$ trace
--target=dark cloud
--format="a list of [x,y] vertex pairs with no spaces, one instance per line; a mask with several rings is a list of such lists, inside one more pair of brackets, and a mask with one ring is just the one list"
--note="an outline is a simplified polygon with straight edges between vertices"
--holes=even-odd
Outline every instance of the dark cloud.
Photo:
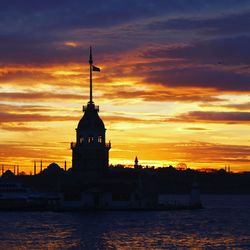
[[[163,61],[161,68],[160,68],[153,64],[151,70],[144,72],[147,82],[158,83],[169,86],[178,87],[192,87],[211,88],[226,91],[250,91],[250,74],[249,70],[250,60],[248,55],[250,51],[248,44],[250,43],[250,37],[246,36],[241,37],[229,38],[202,41],[187,45],[181,46],[171,46],[164,49],[152,49],[145,52],[144,57],[159,60],[159,58],[172,58],[178,61],[173,61],[171,67],[167,61]],[[177,60],[183,60],[181,62]]]
[[186,68],[178,69],[178,68],[170,70],[155,71],[151,71],[146,78],[146,81],[150,83],[158,83],[166,86],[175,87],[190,87],[207,88],[211,88],[224,91],[233,91],[250,92],[250,75],[246,75],[232,72],[219,71],[215,69],[204,68],[196,67],[190,67]]
[[[3,63],[21,63],[38,64],[74,62],[81,62],[86,50],[90,43],[98,43],[101,48],[103,45],[107,55],[109,51],[115,52],[116,45],[112,42],[112,37],[108,38],[106,34],[112,32],[111,28],[118,25],[162,13],[161,7],[168,6],[168,8],[175,8],[176,4],[167,4],[159,2],[157,4],[152,1],[111,1],[107,2],[93,1],[52,1],[45,1],[41,4],[36,1],[22,1],[21,5],[19,1],[12,4],[1,4],[0,14],[2,18],[0,28],[0,61]],[[74,40],[84,45],[77,47],[68,47],[63,45],[66,40]],[[119,50],[121,51],[121,44]]]
[[[0,63],[40,64],[76,62],[80,63],[83,59],[83,55],[87,54],[87,49],[90,43],[98,45],[100,57],[107,57],[111,54],[118,54],[122,51],[128,51],[142,46],[142,43],[155,43],[155,37],[151,37],[147,29],[144,30],[145,34],[141,38],[142,26],[152,20],[164,17],[176,16],[180,18],[191,14],[196,15],[200,13],[214,16],[215,11],[223,11],[223,13],[242,12],[250,5],[248,1],[241,0],[240,5],[237,1],[229,0],[216,1],[198,0],[192,0],[184,1],[180,0],[164,1],[142,0],[134,1],[130,0],[124,1],[120,1],[111,0],[103,2],[93,0],[91,1],[70,1],[60,0],[50,1],[46,0],[41,2],[25,0],[27,1],[1,1],[0,10],[1,21],[0,26]],[[78,42],[79,47],[71,47],[63,46],[64,42],[72,40]],[[169,39],[167,38],[162,41],[164,43]],[[160,36],[157,40],[161,40]]]
[[154,22],[148,25],[148,28],[152,30],[168,30],[172,31],[175,30],[186,32],[194,31],[198,31],[204,34],[209,35],[214,34],[218,35],[239,34],[249,34],[249,30],[245,26],[250,23],[250,12],[241,12],[232,14],[215,16],[215,17],[211,16],[207,17],[199,17],[193,18],[195,17],[177,18],[171,19],[164,21],[160,21]]
[[210,63],[219,67],[218,63],[221,63],[223,65],[246,64],[250,64],[250,59],[248,55],[250,51],[249,45],[250,41],[250,36],[237,36],[235,37],[228,37],[210,40],[202,40],[202,41],[184,45],[184,46],[174,46],[164,49],[159,49],[149,50],[145,52],[144,56],[147,58],[174,58],[185,59],[191,62],[202,62],[203,64]]
[[[139,122],[148,123],[154,123],[175,122],[190,123],[188,122],[201,123],[216,123],[235,124],[239,124],[250,123],[250,112],[227,112],[205,111],[193,111],[191,112],[190,112],[178,115],[172,118],[157,118],[150,120],[131,117],[125,116],[103,116],[104,119],[108,122],[124,122],[141,123]],[[196,127],[190,127],[185,129],[189,130],[207,130],[206,128]]]
[[173,118],[169,119],[166,120],[168,121],[181,122],[191,122],[218,123],[237,124],[250,123],[250,112],[226,112],[206,111],[193,111],[188,113],[179,115]]
[[44,64],[49,64],[68,63],[72,62],[79,63],[82,61],[82,55],[87,54],[86,48],[80,47],[68,47],[63,45],[64,39],[61,40],[54,37],[49,38],[49,36],[45,38],[40,39],[40,37],[36,38],[33,36],[28,39],[18,35],[9,35],[8,37],[0,35],[0,47],[1,45],[0,54],[0,60],[1,64],[26,64],[28,65],[35,64],[39,65]]
[[[159,2],[156,4],[152,1],[120,1],[109,0],[108,2],[92,1],[73,1],[69,2],[64,0],[60,1],[46,1],[40,2],[34,1],[26,1],[21,4],[19,2],[15,2],[15,8],[13,8],[9,5],[2,6],[2,10],[8,13],[9,19],[14,18],[18,18],[21,24],[26,24],[30,21],[33,21],[30,26],[40,27],[42,31],[45,29],[73,29],[85,27],[86,28],[107,27],[131,20],[135,20],[142,17],[152,16],[153,15],[162,12],[160,6],[166,6],[166,4]],[[169,3],[169,7],[178,5]]]
[[219,1],[213,0],[208,1],[206,0],[172,0],[168,1],[152,0],[139,0],[135,1],[131,0],[124,1],[120,0],[110,0],[103,2],[95,0],[76,1],[58,0],[50,1],[46,0],[41,2],[29,0],[23,1],[1,1],[1,11],[6,22],[13,23],[12,20],[22,25],[26,28],[25,24],[29,24],[36,27],[43,28],[43,27],[56,29],[65,27],[67,29],[82,27],[105,27],[121,23],[148,17],[153,17],[157,15],[167,15],[181,13],[186,11],[190,13],[196,13],[201,10],[206,13],[213,13],[214,9],[219,10],[225,10],[226,6],[230,11],[233,6],[236,9],[242,9],[250,3],[246,0],[241,0],[241,6],[234,0],[223,0]]

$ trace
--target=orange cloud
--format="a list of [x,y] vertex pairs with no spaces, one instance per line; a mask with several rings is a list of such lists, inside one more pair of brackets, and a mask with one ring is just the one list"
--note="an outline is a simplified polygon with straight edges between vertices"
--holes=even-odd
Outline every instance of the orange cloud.
[[[42,100],[59,100],[57,99],[64,100],[79,100],[83,99],[83,95],[77,94],[62,93],[46,92],[41,92],[43,91],[37,92],[39,91],[35,92],[31,91],[29,92],[5,92],[0,93],[0,97],[2,101],[5,100],[13,100],[11,101],[20,100],[18,101],[22,100],[22,101],[26,100],[30,101],[35,100],[37,101]],[[86,99],[89,97],[85,96]]]
[[77,120],[78,118],[79,117],[63,116],[54,116],[34,114],[19,114],[5,113],[1,112],[0,115],[1,118],[0,123],[15,122],[35,122],[54,121],[68,121]]

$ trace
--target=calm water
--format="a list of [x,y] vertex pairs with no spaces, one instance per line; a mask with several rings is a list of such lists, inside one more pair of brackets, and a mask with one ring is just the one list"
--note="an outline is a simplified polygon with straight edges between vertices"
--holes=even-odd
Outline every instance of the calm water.
[[203,202],[207,209],[192,211],[140,212],[115,212],[83,213],[72,213],[36,212],[32,213],[24,212],[0,212],[0,249],[70,249],[250,249],[250,196],[203,196]]

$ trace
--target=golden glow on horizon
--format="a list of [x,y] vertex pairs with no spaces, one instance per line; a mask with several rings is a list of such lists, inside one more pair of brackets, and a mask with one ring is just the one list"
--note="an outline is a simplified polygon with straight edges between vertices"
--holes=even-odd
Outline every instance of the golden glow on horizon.
[[[188,167],[201,168],[205,167],[220,168],[230,164],[232,170],[248,170],[250,159],[247,153],[250,141],[248,124],[240,121],[235,123],[227,120],[211,121],[202,113],[192,117],[183,115],[194,111],[201,112],[224,112],[236,110],[228,105],[234,103],[243,104],[249,101],[249,96],[242,94],[215,93],[218,91],[211,89],[204,90],[199,88],[172,88],[150,83],[142,76],[133,74],[129,65],[125,65],[126,69],[119,75],[120,62],[109,62],[109,65],[96,63],[101,67],[101,72],[94,75],[94,99],[96,104],[100,106],[100,116],[104,120],[107,130],[107,139],[112,141],[112,148],[110,152],[110,163],[132,165],[136,154],[139,158],[140,164],[160,166],[176,165],[181,162],[186,163]],[[32,167],[32,161],[42,159],[46,162],[62,162],[66,159],[69,167],[71,160],[71,152],[68,145],[75,139],[75,128],[82,115],[81,106],[87,104],[89,91],[88,76],[88,67],[87,62],[83,65],[74,64],[38,66],[10,66],[0,69],[1,81],[1,100],[0,104],[1,118],[0,125],[2,150],[0,156],[0,163]],[[202,100],[209,99],[213,94],[221,99],[213,102]],[[64,46],[79,46],[73,42],[65,42]],[[131,60],[129,64],[133,66],[133,55],[126,55]],[[142,63],[142,59],[136,59]],[[202,94],[202,98],[196,98]]]

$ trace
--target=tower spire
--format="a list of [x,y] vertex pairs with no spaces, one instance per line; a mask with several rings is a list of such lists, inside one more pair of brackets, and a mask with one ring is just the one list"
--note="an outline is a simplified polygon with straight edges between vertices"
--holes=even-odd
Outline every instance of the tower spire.
[[90,53],[89,58],[90,72],[90,99],[89,103],[91,104],[93,103],[92,90],[92,67],[93,63],[92,54],[92,48],[90,45]]

